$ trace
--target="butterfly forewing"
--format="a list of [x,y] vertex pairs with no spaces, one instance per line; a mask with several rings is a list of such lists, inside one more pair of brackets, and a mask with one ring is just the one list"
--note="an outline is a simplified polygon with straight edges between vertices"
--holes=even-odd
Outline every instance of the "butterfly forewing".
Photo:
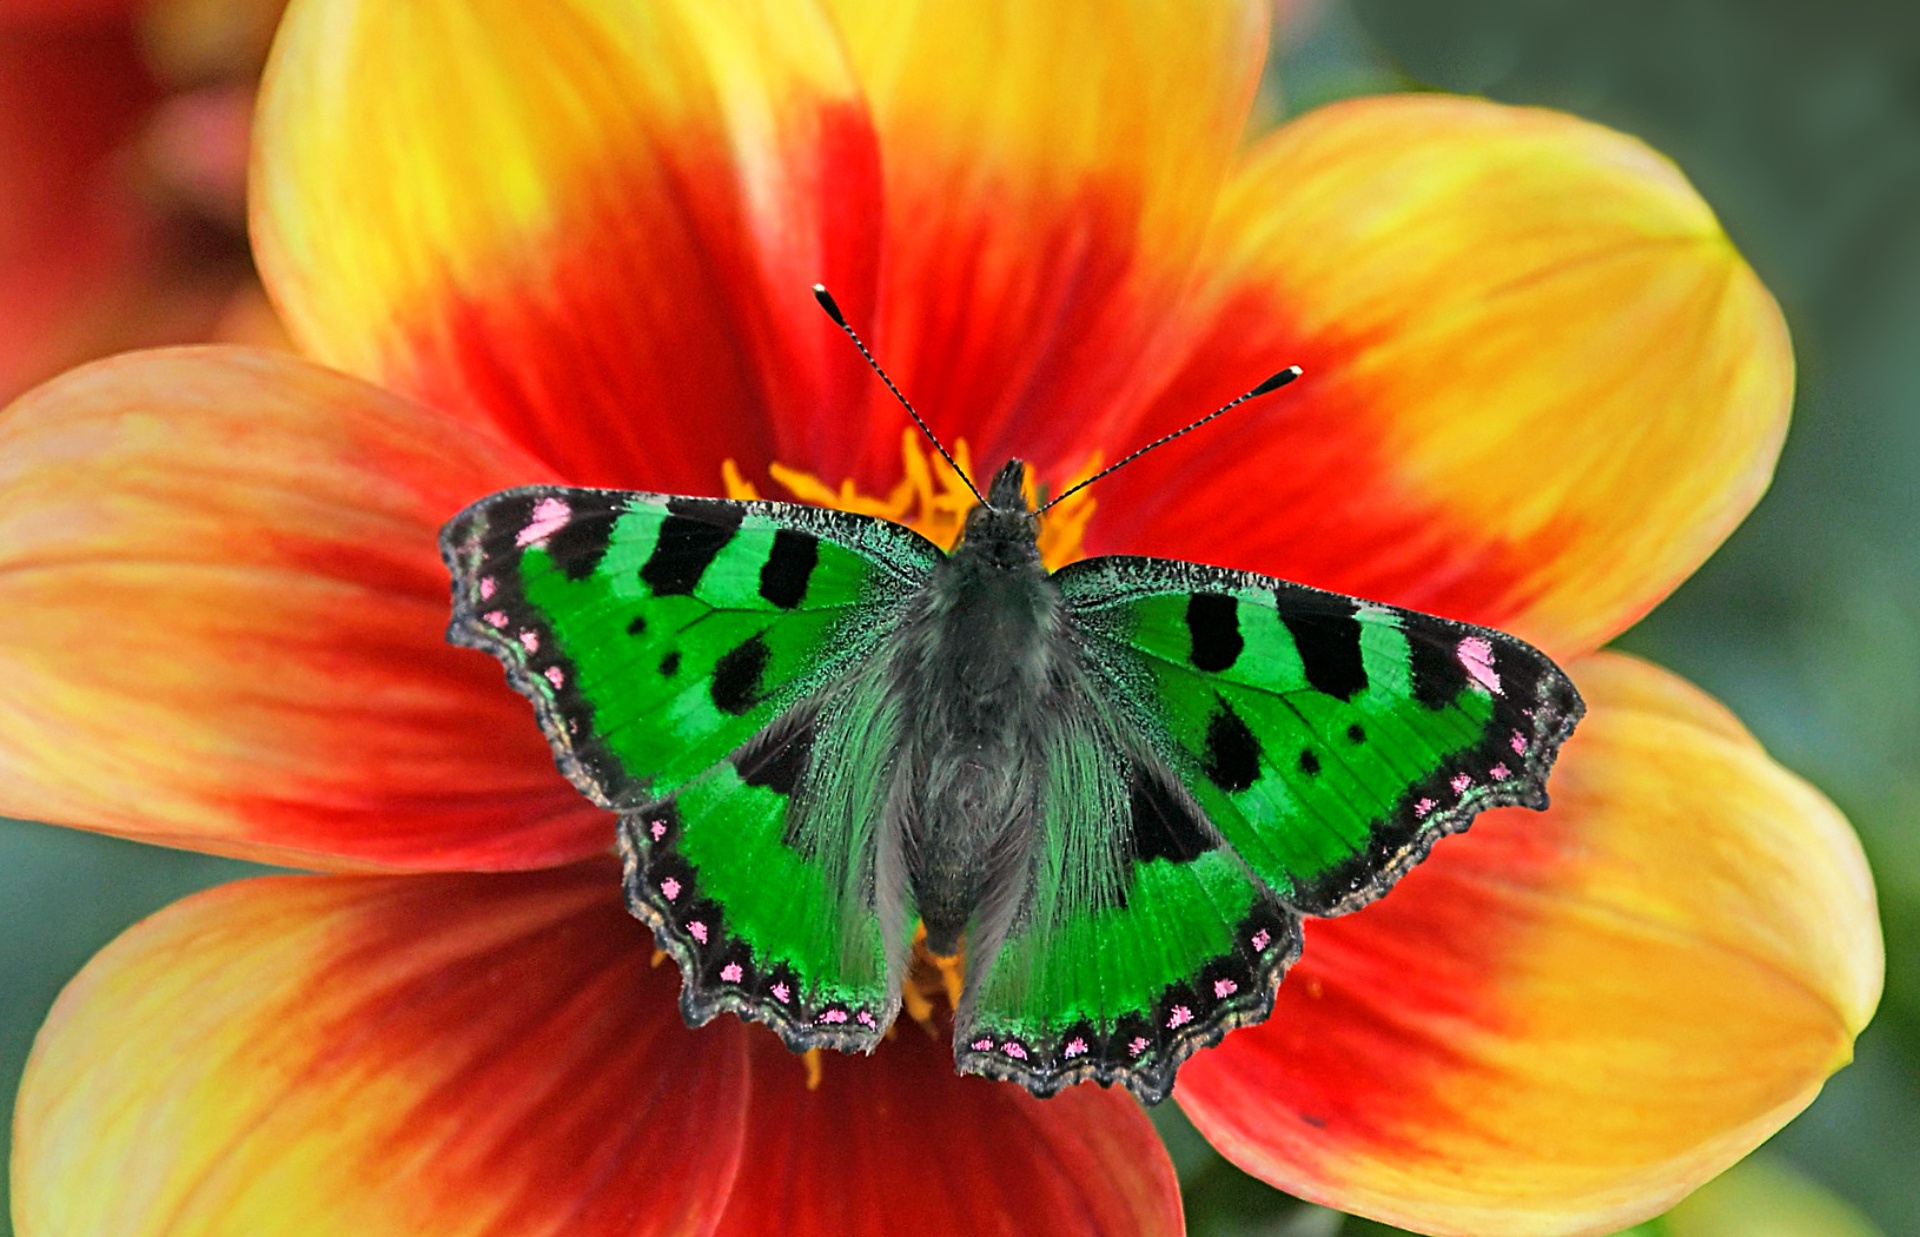
[[1501,633],[1245,573],[1161,560],[1113,557],[1074,563],[1055,575],[1084,639],[1088,662],[1179,777],[1192,798],[1256,876],[1292,909],[1308,915],[1343,914],[1376,898],[1425,855],[1437,837],[1461,830],[1485,808],[1513,804],[1544,807],[1547,773],[1584,707],[1566,674],[1530,645]]
[[[809,772],[825,700],[846,715],[859,668],[869,662],[941,553],[914,533],[883,521],[815,508],[558,487],[534,487],[495,494],[460,513],[442,532],[442,549],[454,576],[453,641],[485,650],[504,662],[513,685],[532,700],[562,770],[597,803],[621,812],[629,901],[684,967],[683,1007],[695,1022],[728,1008],[771,1023],[797,1045],[867,1046],[895,1008],[884,972],[871,874],[874,821],[855,809],[811,820],[808,845],[796,846],[788,806]],[[845,836],[816,836],[837,823]]]

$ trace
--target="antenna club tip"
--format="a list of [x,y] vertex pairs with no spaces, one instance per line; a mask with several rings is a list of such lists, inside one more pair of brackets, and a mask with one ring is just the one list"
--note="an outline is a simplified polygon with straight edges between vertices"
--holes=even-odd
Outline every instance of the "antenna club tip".
[[847,323],[838,305],[822,283],[814,283],[811,288],[812,293],[821,307],[836,324],[842,328],[846,328]]
[[1273,375],[1254,388],[1249,394],[1249,398],[1266,394],[1288,384],[1301,376],[1304,372],[1299,365],[1293,365]]

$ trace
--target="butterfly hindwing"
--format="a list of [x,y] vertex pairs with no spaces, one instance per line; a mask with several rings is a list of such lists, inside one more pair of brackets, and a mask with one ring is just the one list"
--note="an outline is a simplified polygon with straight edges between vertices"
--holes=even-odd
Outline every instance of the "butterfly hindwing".
[[505,664],[510,682],[532,700],[563,772],[596,803],[620,812],[629,902],[683,967],[683,1009],[697,1023],[729,1008],[775,1026],[795,1046],[869,1047],[895,1009],[873,875],[873,805],[829,798],[838,814],[798,813],[827,732],[874,705],[867,667],[941,553],[908,529],[872,518],[802,506],[558,487],[531,487],[492,495],[457,515],[442,533],[442,550],[454,575],[453,641],[488,651]]
[[1543,654],[1502,633],[1241,572],[1155,559],[1108,557],[1074,563],[1056,575],[1096,675],[1129,713],[1220,834],[1261,881],[1292,910],[1317,917],[1345,913],[1376,899],[1424,856],[1438,837],[1465,829],[1477,812],[1500,805],[1545,806],[1547,772],[1584,708],[1569,678]]
[[970,959],[969,988],[955,1032],[955,1059],[962,1070],[1018,1082],[1042,1096],[1081,1081],[1122,1082],[1147,1104],[1166,1099],[1181,1061],[1233,1029],[1265,1018],[1283,975],[1301,949],[1299,922],[1247,869],[1172,776],[1149,753],[1124,751],[1117,733],[1072,736],[1081,751],[1061,764],[1080,773],[1050,778],[1030,896],[1015,924],[991,954]]

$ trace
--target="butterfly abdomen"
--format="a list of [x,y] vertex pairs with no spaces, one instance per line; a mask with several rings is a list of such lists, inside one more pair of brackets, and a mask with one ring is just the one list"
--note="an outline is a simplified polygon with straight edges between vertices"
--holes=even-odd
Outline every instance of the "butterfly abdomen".
[[914,903],[935,952],[953,953],[970,926],[1004,919],[1014,908],[993,903],[993,893],[1022,887],[1007,876],[1027,869],[1044,781],[1039,737],[1060,672],[1063,603],[1039,558],[1029,515],[981,507],[969,525],[968,539],[935,572],[908,618],[893,668],[894,690],[905,723],[892,801],[902,818],[898,821]]

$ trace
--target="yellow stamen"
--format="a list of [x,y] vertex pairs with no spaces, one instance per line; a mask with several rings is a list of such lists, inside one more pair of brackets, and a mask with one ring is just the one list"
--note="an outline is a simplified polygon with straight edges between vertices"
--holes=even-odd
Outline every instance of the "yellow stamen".
[[806,1086],[809,1092],[817,1091],[822,1082],[823,1074],[822,1049],[814,1048],[802,1052],[802,1062],[806,1072]]
[[[947,550],[958,542],[967,512],[976,502],[964,483],[943,461],[935,463],[917,431],[910,428],[902,432],[902,478],[884,498],[862,493],[852,480],[843,480],[836,489],[815,476],[775,462],[767,468],[771,478],[798,501],[879,517],[906,525]],[[1044,564],[1051,571],[1084,556],[1083,536],[1096,502],[1083,490],[1051,510],[1043,520],[1038,540]],[[758,488],[742,474],[736,463],[728,458],[721,467],[727,496],[745,501],[761,498]],[[1059,492],[1098,471],[1098,455],[1090,457],[1082,469],[1050,492]],[[973,471],[968,444],[962,438],[953,444],[954,460],[971,476]],[[1040,490],[1032,468],[1028,469],[1024,485],[1029,501],[1037,502]]]
[[661,949],[655,948],[652,952],[650,963],[650,968],[657,968],[668,959],[668,954]]

